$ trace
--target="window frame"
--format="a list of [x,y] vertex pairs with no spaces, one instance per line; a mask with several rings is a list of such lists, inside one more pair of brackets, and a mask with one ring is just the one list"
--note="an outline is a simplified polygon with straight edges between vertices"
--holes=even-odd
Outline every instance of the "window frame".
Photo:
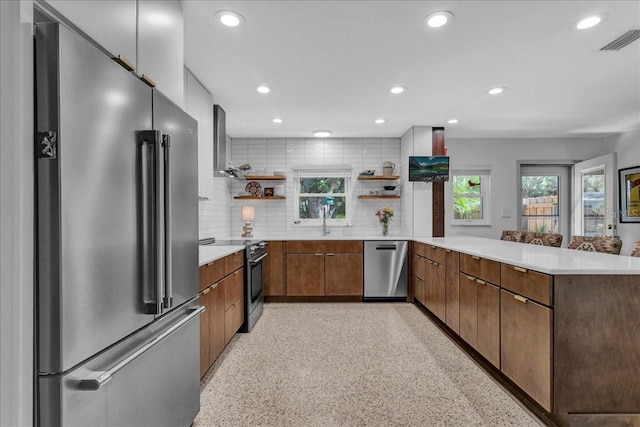
[[[314,227],[323,225],[323,218],[300,218],[300,197],[345,197],[345,219],[330,218],[326,219],[326,225],[334,227],[347,227],[351,222],[352,208],[351,204],[352,178],[352,167],[349,165],[338,165],[336,166],[305,166],[294,168],[294,198],[293,202],[294,208],[294,224],[298,227]],[[300,178],[344,178],[344,193],[300,193]]]
[[[491,226],[491,169],[485,166],[468,166],[452,168],[450,172],[451,192],[451,213],[450,220],[452,226]],[[477,198],[481,198],[481,206],[482,218],[476,219],[455,219],[455,199],[460,197]],[[480,176],[480,194],[464,193],[454,193],[454,187],[453,182],[456,176]]]

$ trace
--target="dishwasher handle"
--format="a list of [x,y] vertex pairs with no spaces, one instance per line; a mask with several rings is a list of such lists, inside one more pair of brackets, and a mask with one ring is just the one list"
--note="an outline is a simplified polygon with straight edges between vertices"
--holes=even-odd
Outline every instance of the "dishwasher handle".
[[397,246],[394,244],[389,244],[387,245],[380,245],[376,246],[376,250],[397,250]]

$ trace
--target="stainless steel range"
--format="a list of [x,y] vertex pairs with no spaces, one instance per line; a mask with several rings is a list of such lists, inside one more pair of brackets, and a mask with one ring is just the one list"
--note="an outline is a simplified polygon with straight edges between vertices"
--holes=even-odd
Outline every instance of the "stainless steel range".
[[263,261],[268,255],[265,249],[268,244],[262,240],[216,240],[212,238],[199,240],[199,245],[224,246],[234,246],[245,245],[245,257],[244,282],[245,286],[244,299],[244,322],[239,332],[250,332],[262,313],[264,303],[263,280]]

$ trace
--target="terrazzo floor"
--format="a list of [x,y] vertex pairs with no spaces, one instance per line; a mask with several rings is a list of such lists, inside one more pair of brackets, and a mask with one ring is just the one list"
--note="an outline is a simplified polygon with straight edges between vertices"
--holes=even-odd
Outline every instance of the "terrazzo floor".
[[201,410],[193,426],[512,426],[535,426],[542,425],[532,417],[418,310],[409,303],[269,303],[251,333],[236,335],[201,382]]

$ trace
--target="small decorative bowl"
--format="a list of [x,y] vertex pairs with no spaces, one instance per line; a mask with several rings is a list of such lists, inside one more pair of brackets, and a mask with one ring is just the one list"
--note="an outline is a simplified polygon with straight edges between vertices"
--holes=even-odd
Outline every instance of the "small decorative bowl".
[[373,176],[375,172],[375,170],[365,170],[361,172],[360,171],[360,175],[367,176]]

